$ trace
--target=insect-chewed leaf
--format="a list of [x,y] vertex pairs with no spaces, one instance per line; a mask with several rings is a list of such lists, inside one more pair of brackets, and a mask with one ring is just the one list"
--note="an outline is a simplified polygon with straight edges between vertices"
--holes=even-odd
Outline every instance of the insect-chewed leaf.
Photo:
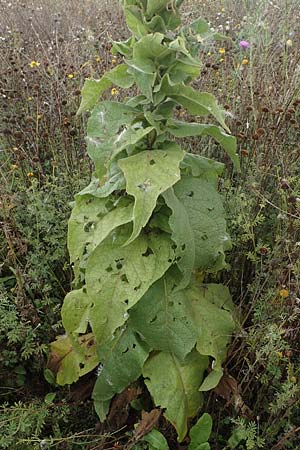
[[218,184],[218,178],[222,173],[224,169],[224,164],[202,156],[196,154],[186,153],[184,158],[180,165],[182,169],[186,169],[185,175],[191,175],[194,177],[200,177],[205,180],[212,182],[216,188]]
[[173,289],[175,285],[172,278],[168,276],[164,276],[154,284],[137,304],[129,311],[130,315],[130,324],[143,338],[152,349],[174,354],[181,362],[196,344],[198,333],[190,316],[190,311],[186,304],[189,300],[186,296],[186,291],[182,290],[175,292]]
[[93,398],[96,403],[110,400],[114,395],[123,391],[127,386],[138,378],[141,374],[143,366],[149,354],[149,348],[146,343],[142,342],[138,336],[134,333],[130,327],[124,327],[117,330],[111,340],[99,347],[98,352],[100,356],[101,364],[98,376],[93,393]]
[[232,334],[236,328],[236,323],[233,316],[233,312],[234,308],[228,288],[219,284],[195,285],[190,288],[189,293],[190,300],[189,305],[194,323],[194,325],[199,332],[196,348],[203,355],[207,355],[214,358],[213,369],[204,381],[201,387],[202,391],[210,390],[216,386],[222,377],[222,369],[221,365],[226,357],[228,343],[230,342]]
[[172,239],[176,245],[177,265],[182,273],[182,279],[176,289],[181,289],[187,286],[190,280],[191,274],[194,268],[195,256],[195,247],[194,234],[190,224],[188,216],[184,206],[176,196],[174,192],[173,188],[169,188],[163,195],[167,206],[173,211],[169,219],[169,225],[172,231]]
[[187,432],[187,420],[196,414],[202,403],[202,396],[199,390],[204,371],[206,370],[208,363],[208,357],[202,356],[194,350],[192,353],[188,355],[184,363],[181,363],[173,354],[161,352],[153,355],[147,360],[143,369],[143,375],[147,386],[154,400],[155,404],[166,410],[164,414],[177,430],[179,443],[183,440]]
[[75,206],[73,208],[68,224],[68,249],[71,263],[74,263],[82,257],[86,243],[89,242],[94,232],[95,225],[108,212],[107,203],[107,199],[95,198],[89,196],[77,197]]
[[163,79],[161,85],[161,92],[168,96],[187,109],[190,114],[201,116],[213,115],[223,128],[230,132],[224,121],[225,116],[224,112],[217,103],[216,98],[212,94],[205,92],[198,92],[191,87],[180,84],[173,85],[170,81],[168,74],[166,74]]
[[94,107],[92,114],[88,121],[87,130],[87,150],[89,155],[94,162],[96,175],[100,178],[106,174],[108,164],[113,153],[119,144],[123,134],[126,130],[125,123],[128,128],[136,113],[136,109],[119,102],[109,101],[102,101]]
[[90,333],[79,338],[76,344],[66,335],[60,336],[50,345],[51,352],[48,367],[57,374],[57,383],[61,385],[74,383],[82,376],[94,369],[99,362],[99,358],[97,354],[94,336]]
[[223,129],[217,126],[209,124],[187,123],[173,120],[169,120],[167,131],[177,137],[197,136],[206,135],[214,137],[217,142],[222,145],[224,149],[228,154],[237,170],[240,170],[239,160],[238,156],[236,152],[237,145],[235,137],[225,133]]
[[91,310],[91,326],[99,345],[111,337],[115,330],[126,322],[128,315],[127,310],[133,306],[144,294],[155,281],[160,278],[173,263],[175,258],[170,237],[166,234],[159,234],[151,233],[140,237],[130,244],[122,247],[114,234],[97,247],[89,258],[86,270],[86,278],[87,292],[93,303]]
[[144,151],[125,159],[121,159],[118,163],[126,178],[126,189],[129,194],[135,197],[133,228],[132,234],[126,244],[130,243],[138,236],[142,229],[147,223],[155,207],[158,196],[177,182],[180,178],[180,170],[179,165],[184,156],[184,152],[176,143],[169,145],[167,149],[159,150]]
[[201,270],[207,270],[214,272],[226,267],[224,252],[230,248],[230,241],[226,229],[226,224],[224,210],[220,195],[216,189],[214,180],[206,180],[202,178],[197,178],[183,177],[174,187],[174,191],[179,200],[182,202],[186,210],[189,222],[194,234],[195,250],[195,267]]
[[132,221],[133,217],[133,203],[127,199],[121,199],[115,208],[109,208],[109,200],[89,196],[79,197],[76,198],[76,204],[72,212],[68,225],[68,246],[71,262],[74,263],[74,272],[77,279],[80,268],[80,262],[83,256],[88,256],[109,234],[113,230],[122,225]]

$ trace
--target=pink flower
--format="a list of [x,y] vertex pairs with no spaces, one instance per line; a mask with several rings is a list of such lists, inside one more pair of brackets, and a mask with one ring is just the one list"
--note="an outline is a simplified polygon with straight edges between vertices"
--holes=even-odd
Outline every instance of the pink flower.
[[243,40],[239,42],[239,46],[244,50],[248,48],[249,48],[250,44],[248,41],[244,40]]

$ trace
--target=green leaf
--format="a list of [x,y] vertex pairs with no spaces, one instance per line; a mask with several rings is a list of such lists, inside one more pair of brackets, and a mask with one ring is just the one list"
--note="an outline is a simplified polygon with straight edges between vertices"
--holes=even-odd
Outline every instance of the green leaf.
[[216,189],[218,182],[218,178],[222,173],[224,169],[224,165],[223,164],[205,157],[196,154],[186,153],[184,158],[180,165],[182,169],[188,169],[188,175],[192,175],[194,177],[200,177],[207,181],[212,182]]
[[[207,443],[208,440],[211,433],[212,427],[212,418],[208,413],[204,413],[197,422],[191,429],[189,434],[191,439],[190,445],[189,446],[189,450],[202,450],[201,445]],[[211,448],[208,444],[207,449]],[[206,448],[203,446],[203,450]]]
[[194,234],[190,224],[186,209],[176,196],[172,187],[163,194],[163,196],[167,206],[173,211],[169,219],[169,224],[172,231],[172,239],[176,245],[177,265],[182,273],[183,277],[176,289],[181,289],[187,286],[190,280],[191,274],[194,268],[195,258],[195,247]]
[[116,394],[122,392],[128,385],[134,381],[141,375],[143,366],[149,354],[149,347],[143,342],[139,338],[130,327],[124,327],[117,330],[112,339],[99,348],[98,353],[100,356],[101,364],[98,370],[99,374],[93,392],[93,398],[96,402],[109,400]]
[[196,330],[187,305],[187,298],[183,289],[174,293],[174,286],[176,285],[170,276],[165,276],[153,284],[142,298],[130,311],[130,324],[143,338],[152,349],[174,354],[181,362],[192,349],[195,346],[198,334]]
[[103,423],[105,420],[110,408],[111,399],[103,401],[99,400],[96,399],[98,398],[93,398],[94,402],[94,407],[97,414],[101,423]]
[[128,66],[125,64],[120,64],[109,71],[99,80],[86,79],[82,91],[82,98],[80,106],[77,115],[88,110],[92,110],[102,93],[111,87],[112,83],[116,85],[123,88],[128,88],[132,86],[134,82],[132,75],[128,71]]
[[78,338],[77,345],[74,346],[73,341],[67,335],[59,336],[55,341],[50,344],[51,355],[51,359],[55,365],[57,374],[57,383],[61,385],[70,384],[77,381],[82,376],[88,373],[96,367],[99,361],[96,351],[94,336],[90,332],[90,334],[85,335]]
[[187,434],[187,422],[189,418],[194,416],[202,404],[202,397],[199,388],[203,375],[208,363],[208,358],[200,355],[194,350],[186,359],[185,363],[181,363],[173,354],[161,352],[150,357],[145,364],[143,371],[145,382],[154,400],[155,404],[165,409],[164,415],[174,426],[178,434],[178,441],[181,442]]
[[148,443],[150,445],[149,446],[148,450],[169,450],[169,447],[166,439],[158,430],[154,429],[147,434],[147,435],[143,437],[143,441]]
[[136,109],[118,102],[107,101],[103,101],[94,107],[92,114],[88,121],[87,130],[87,147],[88,153],[95,165],[95,169],[96,175],[100,178],[105,175],[111,158],[113,153],[120,144],[120,139],[124,133],[123,128],[126,123],[127,127],[128,127],[136,115],[137,111]]
[[172,120],[169,120],[168,125],[167,131],[173,135],[177,137],[197,136],[208,135],[214,137],[217,142],[222,145],[224,149],[230,157],[233,163],[237,170],[240,170],[239,158],[236,152],[237,145],[236,138],[232,136],[225,133],[220,127],[213,125],[207,124],[189,123]]
[[135,36],[139,38],[147,34],[147,29],[143,22],[143,20],[140,8],[134,5],[129,5],[131,6],[125,6],[124,12],[125,14],[125,18],[127,25],[129,29],[132,33]]
[[91,302],[87,294],[83,289],[80,289],[69,292],[65,297],[61,312],[62,318],[62,322],[65,329],[71,337],[76,337],[76,335],[82,334],[86,333],[89,320],[90,310],[90,306]]
[[161,88],[161,92],[168,96],[187,109],[190,114],[201,116],[213,115],[226,131],[230,132],[225,123],[225,116],[224,112],[217,103],[216,98],[212,94],[205,92],[199,92],[193,89],[192,87],[181,84],[172,85],[172,84],[167,73],[162,80]]
[[224,209],[220,196],[216,189],[214,181],[207,180],[200,178],[183,177],[174,187],[174,191],[177,197],[183,204],[185,208],[189,222],[194,234],[195,250],[195,267],[199,269],[214,272],[226,267],[225,258],[225,251],[230,248],[230,240],[227,233]]
[[77,197],[75,205],[73,208],[68,224],[68,249],[71,263],[75,263],[79,261],[83,255],[86,243],[90,241],[90,237],[94,231],[95,225],[108,211],[106,199],[96,198],[92,198],[88,195],[83,197]]
[[80,106],[77,112],[77,116],[78,115],[85,111],[92,110],[102,93],[108,89],[111,86],[112,82],[105,77],[103,77],[99,80],[86,79],[83,87],[81,92],[82,98]]
[[174,252],[172,248],[172,242],[168,235],[151,233],[147,235],[138,237],[135,241],[123,248],[124,238],[119,240],[117,234],[113,234],[103,242],[93,251],[89,258],[86,270],[86,278],[87,292],[92,302],[90,318],[92,329],[99,345],[111,337],[115,330],[126,322],[128,315],[127,310],[133,306],[145,293],[154,282],[162,276],[174,261]]
[[166,150],[158,150],[144,151],[125,159],[119,160],[119,165],[125,176],[127,193],[135,197],[133,228],[132,234],[126,244],[132,242],[140,233],[142,229],[147,223],[155,207],[158,196],[178,181],[180,177],[180,170],[179,165],[184,155],[184,151],[176,144],[171,144]]
[[77,198],[88,195],[93,196],[99,198],[106,198],[110,196],[113,192],[123,190],[125,189],[125,179],[123,173],[120,169],[116,162],[113,161],[110,166],[107,175],[103,176],[100,180],[98,178],[92,177],[91,183],[75,196]]
[[148,16],[153,16],[151,15],[157,14],[163,9],[165,9],[168,4],[170,0],[148,0],[147,2],[147,6],[146,13]]
[[212,365],[213,370],[204,381],[200,389],[204,391],[212,389],[218,384],[222,374],[222,363],[226,357],[228,345],[231,339],[232,334],[236,328],[236,324],[233,315],[233,304],[227,287],[219,284],[205,284],[199,286],[195,285],[191,287],[190,294],[190,300],[191,316],[194,321],[194,325],[199,332],[196,347],[200,354],[210,356],[215,359]]

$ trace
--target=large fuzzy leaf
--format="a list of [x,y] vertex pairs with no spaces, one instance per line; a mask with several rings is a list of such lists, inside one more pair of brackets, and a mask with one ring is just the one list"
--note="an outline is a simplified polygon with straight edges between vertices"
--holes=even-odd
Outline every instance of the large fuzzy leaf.
[[180,178],[180,170],[179,165],[184,156],[184,152],[177,144],[170,144],[167,149],[159,150],[144,151],[125,159],[119,160],[119,165],[125,176],[127,193],[135,197],[133,228],[132,234],[127,242],[127,244],[133,241],[140,234],[141,230],[147,223],[155,207],[158,196],[177,182]]
[[181,281],[177,287],[177,289],[182,289],[188,285],[194,267],[195,257],[195,247],[194,234],[190,224],[188,216],[184,206],[176,196],[172,187],[163,194],[167,206],[173,211],[169,219],[169,225],[172,231],[172,239],[176,245],[177,265],[183,276]]
[[105,340],[110,338],[116,329],[126,322],[128,315],[127,310],[133,306],[144,294],[154,282],[162,276],[174,261],[174,251],[171,247],[172,243],[168,235],[152,233],[144,236],[140,236],[131,244],[121,247],[125,239],[119,240],[115,233],[95,249],[89,258],[86,270],[86,278],[87,292],[92,302],[90,323],[99,345]]
[[225,133],[223,129],[217,126],[209,124],[187,123],[173,120],[169,121],[167,130],[172,134],[177,137],[198,136],[206,135],[211,136],[220,144],[221,144],[231,159],[234,165],[238,170],[240,169],[239,160],[238,156],[236,152],[237,146],[236,138],[226,133]]
[[136,143],[153,129],[134,128],[130,125],[137,112],[136,109],[122,103],[109,101],[103,101],[94,107],[92,114],[88,121],[87,134],[87,147],[88,153],[94,162],[96,175],[100,178],[106,174],[110,161],[113,155],[117,154],[127,147]]
[[182,290],[175,292],[173,289],[175,285],[174,281],[170,276],[165,276],[154,284],[138,303],[130,311],[130,324],[143,338],[153,349],[162,351],[174,354],[179,360],[183,361],[186,356],[192,349],[195,346],[198,334],[193,321],[190,315],[190,311],[187,305],[188,298],[186,296],[186,291]]
[[96,403],[106,401],[110,399],[116,394],[122,392],[128,385],[134,381],[141,375],[143,366],[149,354],[149,347],[139,339],[139,337],[128,327],[118,329],[112,339],[98,349],[98,353],[100,357],[101,363],[98,376],[93,393],[93,398]]
[[215,97],[211,94],[206,92],[199,92],[190,87],[183,84],[172,84],[168,75],[165,75],[162,81],[160,88],[161,92],[183,106],[191,114],[201,116],[213,115],[223,128],[230,132],[225,123],[225,114],[218,104]]
[[210,390],[218,384],[223,373],[222,368],[222,363],[226,357],[228,345],[231,339],[232,334],[236,328],[236,323],[233,316],[233,312],[234,308],[228,288],[219,284],[206,284],[198,286],[194,285],[190,288],[189,295],[190,299],[189,306],[191,310],[190,314],[194,321],[194,325],[198,331],[197,350],[203,355],[211,356],[214,360],[212,367],[213,369],[204,381],[201,387],[202,391]]
[[202,404],[202,397],[199,388],[203,375],[208,363],[208,357],[199,355],[195,350],[186,359],[182,364],[173,354],[161,352],[150,357],[145,364],[143,371],[145,382],[154,400],[155,404],[165,409],[164,415],[173,424],[177,431],[179,443],[183,440],[187,432],[187,422],[189,418],[194,416]]
[[183,177],[174,187],[174,191],[176,195],[183,204],[187,213],[189,222],[194,234],[195,250],[195,267],[201,270],[208,270],[214,272],[226,267],[225,258],[225,251],[230,248],[230,241],[226,229],[225,214],[221,199],[214,182],[200,178]]
[[77,114],[90,110],[91,111],[96,104],[103,92],[110,88],[112,84],[116,85],[123,88],[127,88],[131,87],[134,81],[133,77],[128,72],[128,66],[125,64],[121,64],[105,74],[100,80],[86,79],[81,93],[82,97],[81,103]]

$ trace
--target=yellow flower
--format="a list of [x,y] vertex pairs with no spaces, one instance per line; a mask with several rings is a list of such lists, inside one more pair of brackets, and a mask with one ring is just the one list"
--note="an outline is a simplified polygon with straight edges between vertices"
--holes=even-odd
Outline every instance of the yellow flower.
[[219,61],[220,62],[224,62],[224,58],[220,58]]
[[95,58],[96,62],[100,62],[100,57],[98,56],[96,57]]
[[223,8],[225,7],[221,8],[221,12],[225,12],[225,8]]
[[225,48],[220,48],[219,51],[220,54],[225,54],[225,50],[226,52]]
[[12,170],[14,170],[18,169],[18,165],[16,164],[12,164],[11,167]]
[[30,68],[35,68],[41,65],[40,64],[40,63],[36,61],[31,61],[30,65],[29,63]]
[[286,46],[288,47],[292,47],[293,45],[293,43],[291,39],[288,39],[286,42]]
[[287,298],[289,295],[289,291],[286,289],[281,289],[279,292],[280,297],[285,298]]
[[208,51],[207,56],[211,56],[211,52],[209,52]]
[[111,62],[112,62],[114,65],[117,61],[114,57]]
[[27,178],[28,177],[30,178],[34,176],[33,172],[28,172],[27,174]]
[[41,114],[37,114],[37,120],[39,120],[43,117],[42,116]]
[[67,78],[72,79],[74,78],[74,74],[69,74],[68,73]]
[[118,90],[116,88],[112,88],[111,91],[111,95],[114,96],[118,94]]
[[247,58],[245,58],[243,59],[241,64],[244,65],[248,65],[249,61]]
[[33,97],[28,97],[28,101],[32,101],[33,99]]

